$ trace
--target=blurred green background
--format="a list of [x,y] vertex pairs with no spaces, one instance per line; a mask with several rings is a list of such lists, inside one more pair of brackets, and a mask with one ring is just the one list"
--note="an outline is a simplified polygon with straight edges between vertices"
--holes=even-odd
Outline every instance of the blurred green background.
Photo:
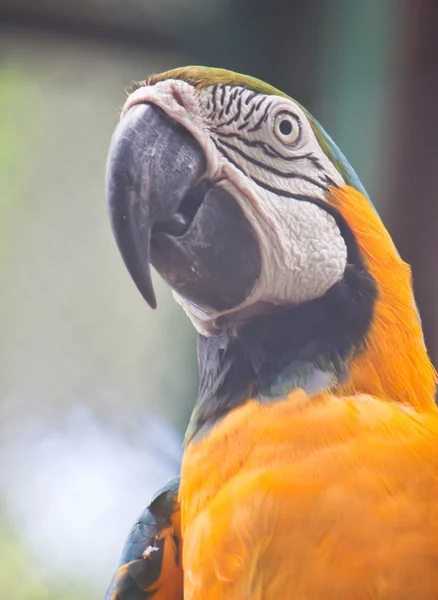
[[0,0],[0,581],[1,597],[10,600],[45,600],[101,597],[112,573],[126,533],[152,492],[178,471],[183,433],[197,392],[196,335],[164,285],[157,281],[159,310],[149,311],[129,278],[114,244],[106,212],[104,182],[106,152],[128,85],[150,74],[185,64],[205,64],[245,72],[269,81],[299,100],[318,118],[349,158],[395,238],[403,257],[413,265],[415,286],[431,356],[438,359],[437,274],[438,209],[436,200],[438,143],[438,3],[433,0],[269,0],[38,0]]

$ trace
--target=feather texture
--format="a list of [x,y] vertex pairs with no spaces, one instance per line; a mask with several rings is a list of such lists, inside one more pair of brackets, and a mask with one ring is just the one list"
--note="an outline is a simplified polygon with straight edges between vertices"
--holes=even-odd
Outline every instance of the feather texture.
[[159,490],[133,526],[122,552],[119,567],[106,593],[105,600],[147,600],[153,597],[156,600],[183,600],[183,589],[181,556],[182,548],[180,524],[180,509],[178,500],[179,478],[174,478],[167,483],[165,487]]
[[185,581],[185,600],[222,600],[244,598],[276,599],[284,597],[312,600],[345,598],[399,600],[407,599],[429,600],[438,597],[438,444],[438,416],[435,410],[418,414],[397,403],[384,402],[367,395],[338,398],[330,393],[311,398],[296,390],[287,400],[265,407],[252,401],[230,413],[203,442],[190,444],[185,453],[182,484]]

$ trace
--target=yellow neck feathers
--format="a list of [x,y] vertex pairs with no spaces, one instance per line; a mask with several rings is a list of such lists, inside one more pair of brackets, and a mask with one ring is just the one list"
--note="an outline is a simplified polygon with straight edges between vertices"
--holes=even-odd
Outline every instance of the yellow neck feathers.
[[384,399],[400,402],[422,411],[434,408],[436,373],[426,352],[421,326],[413,295],[410,267],[400,258],[390,236],[370,203],[360,192],[349,186],[343,186],[339,188],[332,188],[329,201],[343,216],[353,231],[367,267],[377,284],[378,294],[372,323],[366,339],[366,350],[358,357],[354,359],[350,372],[350,378],[340,390],[342,394],[361,393],[368,393]]

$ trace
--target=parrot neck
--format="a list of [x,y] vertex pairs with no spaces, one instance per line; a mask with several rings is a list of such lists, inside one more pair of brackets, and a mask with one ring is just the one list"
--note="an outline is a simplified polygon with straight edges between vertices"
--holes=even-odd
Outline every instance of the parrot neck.
[[376,290],[375,282],[365,267],[355,239],[343,218],[339,216],[339,226],[348,246],[348,264],[342,280],[337,283],[323,296],[297,306],[281,307],[275,312],[256,316],[243,323],[226,329],[214,337],[198,337],[198,359],[200,374],[200,384],[198,398],[186,436],[186,441],[206,434],[216,422],[232,410],[252,397],[265,404],[283,399],[295,389],[302,388],[310,397],[326,389],[333,389],[348,377],[348,365],[352,356],[364,349],[363,341],[372,321]]
[[310,396],[329,389],[337,395],[366,393],[388,401],[400,402],[417,410],[434,409],[436,374],[426,352],[421,326],[413,296],[409,267],[400,258],[389,235],[372,206],[362,194],[351,187],[330,188],[328,203],[320,203],[336,220],[347,246],[347,266],[343,279],[334,285],[324,296],[295,307],[284,307],[276,313],[260,315],[233,329],[226,329],[214,337],[198,337],[198,357],[200,380],[198,399],[187,431],[186,442],[208,433],[214,424],[232,410],[253,397],[263,404],[286,398],[294,389],[301,388]]
[[410,267],[402,261],[389,234],[371,204],[360,192],[349,186],[330,189],[329,203],[339,211],[354,232],[357,244],[362,255],[367,269],[376,283],[378,292],[372,321],[365,339],[365,351],[355,356],[351,364],[349,377],[339,389],[339,393],[368,393],[381,398],[406,404],[417,410],[427,410],[435,408],[436,373],[427,354],[420,321],[413,294]]

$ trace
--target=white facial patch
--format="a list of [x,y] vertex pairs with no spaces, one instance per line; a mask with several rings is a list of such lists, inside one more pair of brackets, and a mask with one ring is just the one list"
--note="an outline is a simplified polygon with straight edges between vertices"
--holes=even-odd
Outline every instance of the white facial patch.
[[[262,270],[260,278],[249,297],[234,311],[261,302],[283,305],[295,305],[320,297],[343,276],[347,260],[346,244],[333,217],[317,203],[326,202],[325,192],[329,184],[344,184],[343,179],[321,148],[304,111],[290,99],[278,96],[258,94],[242,87],[220,85],[209,87],[199,91],[185,81],[168,80],[140,88],[128,97],[121,118],[131,106],[141,102],[153,102],[189,131],[201,145],[207,158],[207,178],[221,179],[220,185],[230,192],[239,204],[258,237],[262,259]],[[222,313],[203,310],[175,293],[176,298],[201,334],[210,336],[215,330],[214,322]]]
[[268,267],[263,270],[261,279],[254,294],[258,299],[278,304],[298,304],[322,295],[335,283],[341,279],[345,269],[347,256],[346,246],[333,217],[318,206],[310,202],[284,198],[275,198],[275,206],[270,192],[260,193],[256,220],[262,225],[263,236],[259,233],[262,245],[263,264]]

